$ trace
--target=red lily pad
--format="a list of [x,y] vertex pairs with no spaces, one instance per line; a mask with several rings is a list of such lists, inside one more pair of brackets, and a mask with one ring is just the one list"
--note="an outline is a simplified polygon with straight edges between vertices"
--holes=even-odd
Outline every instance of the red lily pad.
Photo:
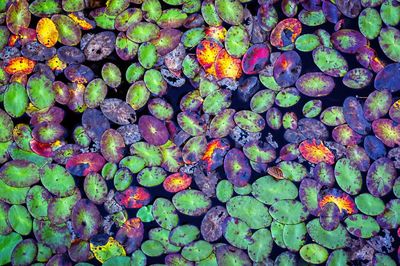
[[223,47],[220,43],[214,40],[210,39],[211,40],[204,40],[197,46],[196,51],[196,56],[198,61],[202,67],[206,70],[212,67],[215,61],[218,54],[221,50]]
[[32,73],[36,63],[34,61],[24,57],[15,57],[11,59],[10,59],[5,66],[4,70],[9,74],[15,74],[17,73],[28,74]]
[[99,172],[102,168],[106,161],[105,160],[100,154],[91,152],[87,152],[89,153],[83,153],[75,155],[68,159],[66,163],[66,169],[72,174],[78,176],[86,176],[91,172]]
[[206,167],[207,171],[212,171],[216,169],[223,164],[223,160],[225,155],[230,147],[228,143],[223,139],[215,139],[213,140],[207,144],[207,147],[202,159],[206,164]]
[[138,209],[145,205],[147,205],[150,201],[150,197],[151,197],[147,189],[146,189],[142,187],[134,186],[130,186],[130,187],[122,192],[117,192],[115,196],[116,201],[120,204],[127,208],[133,208]]
[[269,58],[270,52],[269,48],[266,45],[262,44],[255,44],[249,48],[243,57],[242,62],[242,68],[244,73],[247,74],[256,74],[262,70],[265,66],[267,63]]
[[176,193],[180,191],[184,190],[190,186],[192,182],[192,177],[185,173],[176,173],[169,175],[163,182],[163,186],[165,190],[172,193]]

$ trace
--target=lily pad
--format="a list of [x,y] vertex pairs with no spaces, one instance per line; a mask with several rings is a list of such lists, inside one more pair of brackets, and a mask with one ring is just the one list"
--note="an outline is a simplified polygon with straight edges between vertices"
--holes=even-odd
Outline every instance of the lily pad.
[[179,192],[173,196],[172,201],[177,210],[184,214],[191,216],[199,216],[207,212],[207,211],[211,206],[211,202],[201,191],[193,190],[185,190]]
[[269,212],[273,219],[281,223],[286,224],[296,224],[306,220],[309,214],[306,208],[301,202],[294,200],[279,200],[270,207]]
[[369,216],[361,214],[354,214],[350,216],[344,221],[346,225],[347,230],[352,234],[358,237],[365,238],[369,238],[375,235],[379,232],[380,228],[378,224],[375,220],[375,219]]

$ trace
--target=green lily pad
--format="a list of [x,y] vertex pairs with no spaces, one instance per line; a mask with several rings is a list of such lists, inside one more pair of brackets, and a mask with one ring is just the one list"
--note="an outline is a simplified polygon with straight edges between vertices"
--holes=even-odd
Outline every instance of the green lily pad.
[[14,124],[10,117],[4,110],[0,109],[0,124],[2,125],[0,128],[0,142],[5,142],[12,139],[12,133],[14,125]]
[[171,233],[171,231],[163,228],[157,227],[159,228],[154,228],[149,230],[149,239],[159,241],[163,246],[166,253],[172,253],[177,252],[182,248],[178,246],[177,246],[170,242],[169,237],[169,236]]
[[238,112],[234,115],[234,120],[237,125],[244,130],[253,133],[258,132],[264,129],[265,125],[265,120],[258,114],[254,112],[247,110],[243,110]]
[[252,195],[258,200],[264,203],[264,204],[271,205],[280,200],[292,200],[298,197],[298,190],[295,184],[288,180],[282,179],[284,180],[277,180],[270,176],[265,176],[256,180],[252,185]]
[[0,263],[1,265],[5,265],[11,262],[12,254],[13,251],[18,244],[23,240],[20,234],[14,233],[16,232],[11,232],[10,234],[4,235],[0,235]]
[[385,205],[383,201],[378,197],[376,197],[368,193],[364,193],[359,195],[355,198],[355,202],[358,209],[363,213],[367,215],[376,216],[380,214],[384,211],[385,207]]
[[360,31],[366,38],[371,40],[375,39],[379,35],[382,25],[382,20],[377,10],[373,8],[366,8],[361,12],[359,17],[358,20],[358,24]]
[[44,219],[49,216],[48,215],[48,205],[52,198],[51,194],[43,187],[39,185],[38,185],[31,187],[27,195],[26,202],[27,208],[30,213],[34,218],[39,219]]
[[328,260],[326,264],[328,266],[342,265],[346,265],[348,263],[350,259],[348,253],[342,249],[338,249],[338,250],[333,251],[329,256]]
[[145,168],[141,171],[139,173],[137,176],[137,180],[140,185],[147,187],[153,187],[161,184],[165,179],[167,175],[167,174],[163,168],[159,167],[151,167],[149,168]]
[[184,258],[190,261],[200,261],[207,258],[212,252],[213,248],[211,244],[203,240],[199,240],[197,241],[190,243],[192,244],[187,245],[182,249],[181,253]]
[[273,240],[271,234],[271,232],[266,228],[262,229],[260,229],[254,232],[252,236],[252,238],[253,242],[248,245],[248,252],[249,256],[253,262],[261,262],[266,260],[269,256],[272,251],[273,245]]
[[172,201],[177,210],[184,214],[191,216],[199,216],[205,213],[211,206],[211,201],[205,194],[200,191],[196,190],[184,190],[179,192],[173,196]]
[[394,229],[398,227],[400,223],[400,200],[398,199],[392,199],[387,203],[385,207],[385,211],[377,217],[377,221],[381,227],[382,228],[390,229]]
[[378,234],[380,230],[380,226],[378,224],[375,220],[375,219],[369,216],[361,214],[353,214],[345,219],[344,223],[346,224],[346,228],[349,232],[357,237],[365,238],[369,238]]
[[228,212],[230,216],[237,218],[243,221],[252,229],[260,229],[269,226],[272,221],[272,219],[268,211],[267,207],[257,200],[252,197],[248,196],[237,196],[232,198],[227,202],[226,207]]
[[135,24],[134,24],[130,27],[128,29],[126,33],[128,38],[133,41],[137,43],[144,43],[156,38],[157,37],[159,32],[159,28],[154,24],[146,22],[140,22]]
[[242,249],[247,249],[248,245],[252,242],[251,239],[251,229],[246,223],[239,219],[231,217],[227,217],[224,222],[223,227],[223,234],[228,243],[235,247]]
[[233,187],[232,183],[227,180],[220,180],[222,181],[218,182],[216,189],[216,195],[218,200],[224,203],[226,202],[232,197],[233,193]]
[[272,205],[269,209],[270,214],[274,220],[284,224],[297,224],[306,220],[309,214],[309,213],[305,206],[301,202],[294,200],[279,200]]
[[218,14],[221,19],[225,22],[231,25],[240,25],[243,19],[243,7],[241,3],[237,0],[216,0],[215,3],[215,7]]
[[246,30],[243,26],[234,26],[230,27],[226,35],[225,40],[225,47],[228,53],[232,56],[238,58],[242,57],[246,52],[249,46],[250,40],[249,41],[250,38]]
[[283,229],[283,240],[286,247],[288,249],[291,251],[299,251],[301,247],[305,244],[306,240],[306,236],[307,232],[305,223],[301,222],[303,223],[294,224],[292,225],[286,224]]
[[169,241],[173,244],[181,247],[185,246],[199,238],[200,232],[200,231],[196,226],[188,224],[187,225],[183,225],[175,227],[171,232],[169,236]]
[[297,182],[301,181],[307,174],[307,170],[302,164],[292,161],[283,161],[278,164],[279,167],[283,173],[283,175],[286,179]]
[[399,43],[400,36],[400,32],[398,29],[388,26],[390,27],[384,28],[380,31],[379,39],[378,37],[379,44],[383,51],[386,56],[392,60],[396,62],[400,62],[400,41]]
[[32,230],[32,219],[30,214],[26,208],[24,206],[20,205],[15,205],[11,206],[8,212],[8,220],[10,225],[13,229],[16,232],[20,234],[25,236],[29,234]]
[[343,77],[347,73],[348,69],[348,65],[346,59],[337,51],[331,48],[326,47],[320,46],[313,51],[313,59],[315,63],[321,71],[328,75],[335,77]]
[[38,182],[39,180],[39,170],[38,166],[31,162],[23,160],[14,160],[6,163],[0,168],[0,177],[7,185],[20,188],[24,187],[28,187]]
[[328,258],[329,253],[328,252],[325,248],[320,245],[312,243],[313,244],[308,244],[303,246],[300,250],[300,254],[301,258],[305,260],[306,262],[314,264],[320,264],[325,262]]
[[295,44],[296,49],[303,52],[310,52],[316,48],[320,45],[320,41],[317,35],[313,34],[305,34],[301,35],[296,39]]
[[311,221],[307,223],[307,231],[311,238],[317,243],[327,248],[332,249],[337,249],[345,247],[349,239],[349,235],[345,229],[341,224],[335,229],[331,231],[328,231],[322,228],[318,218]]
[[15,118],[22,116],[25,112],[28,106],[28,96],[25,87],[23,86],[19,83],[11,83],[7,88],[7,89],[4,93],[4,97],[3,102],[5,111],[11,116]]
[[383,21],[386,25],[392,26],[396,26],[400,21],[400,7],[396,1],[394,0],[385,0],[387,1],[383,1],[383,2],[380,9],[380,15]]
[[85,177],[84,184],[84,190],[87,197],[92,201],[97,204],[103,204],[106,199],[107,194],[108,192],[108,188],[106,182],[102,176],[100,174],[96,173],[90,173]]
[[337,161],[334,169],[335,173],[335,177],[338,184],[341,189],[350,195],[354,195],[358,194],[361,189],[362,185],[362,176],[360,171],[352,164],[350,160],[346,158],[342,158]]
[[179,221],[179,218],[176,210],[172,202],[167,199],[163,198],[158,198],[153,202],[152,213],[154,218],[157,223],[158,224],[162,227],[170,230],[177,226]]
[[52,164],[48,164],[39,170],[40,175],[40,179],[44,187],[53,194],[57,196],[62,197],[71,195],[75,187],[75,183],[74,179],[70,173],[66,169],[60,165]]
[[25,202],[26,196],[29,190],[29,187],[26,187],[18,188],[7,185],[6,183],[1,180],[0,181],[0,199],[5,202],[11,204],[21,204]]
[[158,241],[154,240],[147,240],[143,242],[141,246],[141,250],[142,250],[144,254],[150,257],[155,257],[159,256],[164,253],[164,248],[162,244]]
[[55,93],[52,88],[52,84],[51,80],[44,75],[35,74],[31,76],[28,80],[27,85],[27,91],[29,98],[33,105],[40,109],[44,109],[48,108],[54,104],[55,100]]

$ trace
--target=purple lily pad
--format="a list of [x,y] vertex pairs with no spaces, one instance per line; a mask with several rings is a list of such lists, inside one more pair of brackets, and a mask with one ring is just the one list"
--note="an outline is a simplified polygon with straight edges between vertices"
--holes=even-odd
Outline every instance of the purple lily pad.
[[336,204],[334,203],[327,203],[322,207],[319,220],[322,227],[323,228],[328,231],[331,231],[337,228],[340,222],[340,211]]
[[289,51],[281,54],[277,59],[274,64],[273,72],[274,78],[277,84],[282,87],[288,87],[294,84],[298,79],[301,73],[302,67],[302,62],[300,57],[298,53],[294,51]]
[[392,189],[394,181],[397,176],[397,172],[395,167],[393,161],[385,157],[376,160],[372,164],[368,171],[366,179],[366,184],[369,192],[373,195],[377,197],[381,197],[389,193]]
[[149,144],[156,145],[162,145],[166,143],[168,141],[169,137],[169,133],[167,128],[163,122],[152,116],[148,115],[144,115],[142,116],[141,116],[138,123],[139,129],[140,132],[142,136]]
[[357,99],[358,98],[352,97],[347,97],[344,102],[343,105],[343,109],[344,117],[349,126],[356,132],[359,134],[364,135],[368,134],[368,133],[371,129],[371,125],[366,119],[361,105]]
[[224,170],[229,181],[236,186],[242,187],[247,185],[251,175],[251,168],[247,158],[242,151],[236,148],[232,148],[225,156],[224,161]]
[[223,233],[223,229],[222,226],[224,221],[228,216],[228,214],[225,208],[221,206],[218,206],[211,208],[205,215],[201,223],[201,233],[204,239],[209,242],[213,242],[217,240],[221,237]]
[[318,197],[319,191],[321,190],[322,186],[319,182],[313,179],[307,178],[306,178],[301,181],[299,189],[299,196],[300,200],[302,203],[312,215],[317,216],[319,212]]
[[380,71],[378,73],[375,78],[374,83],[374,87],[378,90],[384,90],[384,89],[388,90],[393,93],[399,91],[400,89],[400,63],[392,63],[394,64],[389,64]]
[[98,233],[102,221],[102,217],[100,213],[95,204],[93,204],[90,200],[86,199],[82,199],[77,202],[72,211],[71,218],[74,231],[81,239],[87,240]]
[[359,32],[355,30],[347,29],[341,29],[341,30],[334,32],[331,37],[331,41],[334,47],[340,51],[344,53],[346,53],[355,54],[359,48],[364,46],[367,45],[367,39]]

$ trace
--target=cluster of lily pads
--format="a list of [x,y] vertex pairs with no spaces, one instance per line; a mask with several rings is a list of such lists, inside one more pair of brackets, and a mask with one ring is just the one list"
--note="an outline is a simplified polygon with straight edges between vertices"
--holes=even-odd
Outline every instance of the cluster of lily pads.
[[400,0],[394,0],[184,0],[1,0],[0,8],[0,264],[25,265],[195,265],[199,266],[296,265],[321,264],[332,265],[397,265],[400,254],[398,230],[400,223],[400,98]]

